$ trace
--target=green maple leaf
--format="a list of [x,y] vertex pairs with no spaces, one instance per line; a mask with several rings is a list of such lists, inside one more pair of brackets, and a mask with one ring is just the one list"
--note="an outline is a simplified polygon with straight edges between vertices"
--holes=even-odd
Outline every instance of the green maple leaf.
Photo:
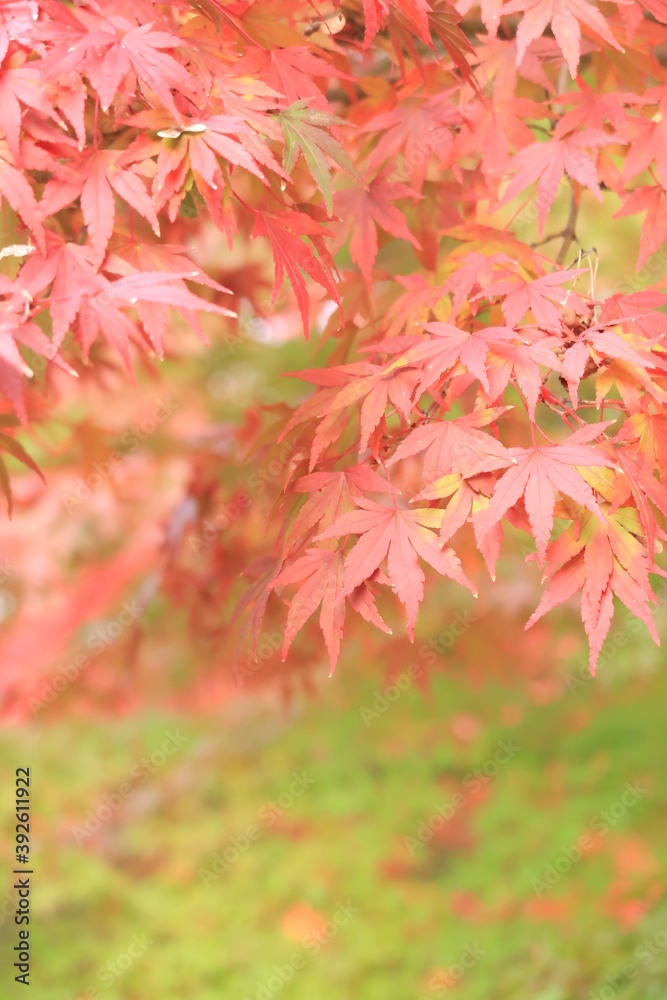
[[306,101],[298,101],[280,114],[280,118],[285,140],[283,164],[285,170],[290,174],[301,151],[312,175],[323,195],[329,216],[333,214],[333,199],[330,173],[327,157],[361,180],[353,163],[344,149],[326,130],[331,125],[350,124],[340,118],[322,111],[308,108]]

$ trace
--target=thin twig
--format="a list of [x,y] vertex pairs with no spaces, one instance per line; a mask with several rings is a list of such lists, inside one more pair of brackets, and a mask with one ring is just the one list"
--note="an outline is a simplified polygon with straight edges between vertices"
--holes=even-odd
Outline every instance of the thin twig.
[[532,249],[542,246],[556,239],[561,239],[567,235],[567,228],[560,231],[555,233],[554,233],[539,240],[529,245]]
[[[570,181],[572,192],[569,215],[567,223],[563,233],[563,242],[556,260],[557,265],[562,266],[568,250],[572,242],[575,238],[575,230],[578,208],[573,184],[571,180]],[[557,85],[557,90],[558,96],[567,90],[568,78],[567,65],[563,63],[560,70]],[[564,110],[562,104],[555,104],[553,110],[557,115],[561,115]]]
[[574,187],[572,187],[572,193],[568,220],[564,231],[562,244],[556,260],[557,265],[563,265],[566,256],[571,244],[575,238],[575,231],[578,209]]

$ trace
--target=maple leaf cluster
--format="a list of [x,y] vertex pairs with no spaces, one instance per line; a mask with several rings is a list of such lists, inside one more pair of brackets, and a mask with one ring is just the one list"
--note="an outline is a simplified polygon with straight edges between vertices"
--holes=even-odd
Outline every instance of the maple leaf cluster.
[[[297,408],[273,407],[268,426],[258,421],[255,446],[262,462],[287,444],[270,550],[249,572],[256,580],[240,607],[257,639],[266,610],[288,603],[283,652],[316,614],[334,671],[348,611],[386,632],[385,595],[395,595],[404,607],[411,639],[426,581],[424,566],[476,593],[455,545],[471,536],[493,579],[507,525],[530,534],[547,587],[529,623],[578,594],[593,670],[610,627],[615,596],[646,624],[656,642],[651,574],[667,575],[656,562],[665,537],[667,452],[665,293],[660,288],[596,298],[597,251],[576,246],[579,206],[594,201],[613,206],[615,217],[645,213],[637,263],[640,268],[667,237],[667,74],[662,56],[667,38],[667,6],[660,0],[598,5],[587,0],[481,0],[480,12],[471,0],[368,0],[317,5],[298,0],[91,0],[71,5],[50,0],[9,0],[0,5],[0,187],[4,216],[0,392],[6,401],[0,447],[26,464],[35,465],[15,437],[14,423],[28,424],[41,383],[25,389],[34,372],[75,380],[116,354],[130,374],[139,357],[165,357],[174,312],[195,332],[236,329],[233,252],[257,241],[274,261],[270,311],[285,301],[326,352],[326,364],[295,374],[308,388]],[[204,217],[224,234],[231,260],[207,271],[190,247]],[[529,245],[507,210],[510,203],[517,217],[534,208],[541,242]],[[544,238],[563,196],[569,206],[565,229]],[[258,297],[248,282],[242,292],[259,310]]]

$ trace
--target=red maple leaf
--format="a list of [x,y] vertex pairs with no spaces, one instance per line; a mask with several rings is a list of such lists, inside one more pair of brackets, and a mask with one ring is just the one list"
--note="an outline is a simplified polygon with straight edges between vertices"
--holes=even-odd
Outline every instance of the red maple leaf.
[[[20,344],[25,344],[43,356],[52,357],[48,350],[50,343],[40,329],[32,321],[24,322],[23,302],[10,300],[0,303],[0,390],[9,401],[24,427],[28,421],[24,397],[24,379],[34,374],[25,361],[19,349]],[[6,480],[4,490],[11,508],[10,494],[7,494],[8,480]]]
[[[663,187],[667,184],[667,124],[664,119],[667,114],[667,101],[663,88],[656,88],[656,96],[658,100],[658,112],[652,120],[641,116],[636,116],[630,119],[623,133],[623,140],[628,144],[623,166],[622,179],[624,184],[643,172],[655,162],[655,172]],[[643,96],[643,102],[650,101],[650,91]]]
[[474,304],[482,295],[473,293],[479,291],[483,294],[491,284],[496,273],[496,266],[502,267],[512,263],[511,258],[503,253],[487,255],[477,251],[470,251],[456,261],[456,269],[447,279],[442,287],[442,291],[452,292],[452,317],[456,316],[464,305],[475,314],[476,308]]
[[616,324],[631,334],[633,338],[649,340],[656,344],[662,339],[664,327],[663,313],[657,310],[667,302],[667,294],[653,290],[646,290],[627,294],[613,294],[604,300],[599,316],[599,326]]
[[20,271],[17,281],[17,294],[34,297],[51,286],[50,305],[53,343],[56,348],[60,347],[68,330],[73,323],[83,304],[98,293],[104,286],[105,279],[102,274],[96,272],[93,252],[91,247],[63,241],[49,233],[49,244],[45,257],[35,255],[28,260]]
[[407,457],[426,451],[423,474],[425,480],[432,481],[444,475],[458,473],[466,477],[505,468],[515,462],[510,452],[491,435],[483,433],[479,428],[490,424],[506,411],[505,406],[492,409],[480,410],[458,418],[437,420],[425,423],[413,429],[387,462],[388,466]]
[[[296,559],[280,572],[269,586],[274,588],[296,583],[302,584],[290,603],[285,629],[282,656],[284,660],[295,636],[320,606],[319,622],[329,656],[330,669],[329,674],[333,674],[338,657],[345,618],[345,596],[350,597],[353,605],[365,618],[387,633],[391,631],[381,618],[370,593],[362,580],[351,592],[344,587],[344,569],[341,553],[337,550],[310,548],[303,557]],[[354,591],[364,589],[365,599],[359,595],[353,600]]]
[[489,387],[487,394],[488,402],[492,404],[499,400],[512,377],[526,398],[530,419],[534,421],[536,406],[540,396],[544,378],[540,366],[544,367],[549,371],[559,371],[560,363],[554,352],[562,343],[558,337],[544,337],[534,331],[525,329],[521,331],[525,341],[521,343],[494,343],[487,356],[487,372]]
[[415,197],[415,193],[405,184],[388,182],[380,175],[365,188],[355,187],[336,193],[334,200],[336,214],[346,221],[346,228],[351,231],[350,254],[353,261],[358,264],[370,292],[372,284],[372,274],[378,251],[376,225],[395,237],[405,239],[418,249],[420,243],[411,233],[403,212],[393,203],[401,198]]
[[528,518],[537,547],[540,564],[545,561],[547,545],[553,528],[556,492],[563,493],[603,519],[602,512],[591,489],[575,466],[612,467],[616,464],[601,451],[590,446],[589,442],[600,436],[613,420],[582,427],[561,444],[509,449],[516,464],[505,472],[496,484],[488,510],[480,514],[478,522],[484,531],[492,527],[523,497]]
[[47,215],[53,215],[80,196],[84,219],[95,254],[97,268],[103,262],[109,240],[113,232],[115,215],[114,192],[150,222],[155,233],[159,236],[159,223],[155,209],[141,178],[130,168],[125,168],[123,151],[110,149],[98,150],[91,149],[86,151],[77,162],[60,168],[58,174],[47,183],[41,203],[42,211]]
[[503,16],[520,12],[524,14],[517,30],[517,66],[521,64],[525,51],[531,43],[542,35],[547,26],[551,25],[554,36],[566,60],[572,79],[576,78],[577,68],[580,60],[581,28],[582,23],[617,50],[622,51],[604,17],[595,5],[582,0],[522,0],[512,0],[503,7]]
[[[456,473],[441,477],[412,499],[411,503],[420,500],[449,499],[449,503],[444,511],[440,529],[440,540],[445,543],[479,508],[479,502],[482,497],[490,497],[493,491],[494,479],[489,473],[466,478]],[[487,508],[485,502],[481,509]]]
[[364,17],[365,25],[364,48],[368,48],[371,42],[380,29],[389,11],[389,0],[364,0]]
[[551,332],[561,331],[562,321],[562,308],[566,306],[578,313],[586,311],[583,299],[570,288],[563,288],[564,284],[572,283],[583,272],[580,268],[554,272],[526,280],[519,275],[487,285],[482,294],[486,299],[498,295],[503,295],[502,310],[508,325],[516,327],[530,310],[535,321],[542,329]]
[[419,563],[420,557],[442,575],[449,577],[467,588],[476,596],[476,590],[463,572],[460,562],[453,550],[439,547],[433,529],[439,527],[443,514],[442,510],[424,508],[407,510],[383,506],[367,499],[358,500],[359,510],[344,515],[317,538],[324,539],[346,536],[350,534],[359,535],[359,540],[346,558],[343,593],[350,593],[375,573],[386,558],[388,577],[397,595],[406,608],[408,635],[412,641],[418,609],[424,593],[424,574]]
[[508,169],[516,172],[502,199],[501,205],[511,201],[533,183],[538,180],[538,193],[536,201],[538,208],[539,230],[541,236],[548,212],[556,196],[564,173],[591,191],[598,200],[602,201],[595,161],[585,150],[609,143],[609,137],[604,133],[591,134],[578,133],[563,140],[552,139],[546,142],[536,142],[520,150],[510,163]]
[[561,139],[570,132],[576,131],[583,126],[595,132],[603,130],[608,121],[618,133],[624,128],[628,120],[628,116],[624,108],[624,92],[612,92],[602,93],[588,86],[583,77],[577,75],[577,90],[568,90],[553,98],[553,104],[572,106],[572,110],[565,113],[560,119],[554,133],[555,139]]
[[367,167],[370,172],[381,169],[389,161],[393,161],[400,152],[403,156],[404,168],[415,192],[421,192],[428,168],[430,156],[435,154],[443,166],[447,164],[447,159],[452,147],[453,140],[450,126],[461,122],[461,112],[451,105],[451,91],[446,91],[424,101],[408,97],[401,101],[395,108],[377,115],[359,129],[361,135],[378,132],[382,135],[367,161]]
[[613,594],[617,595],[633,614],[646,624],[654,641],[661,645],[649,606],[657,602],[649,581],[650,564],[644,547],[639,540],[642,530],[638,512],[632,508],[622,508],[616,511],[609,511],[604,522],[594,516],[586,515],[577,534],[571,525],[549,546],[544,578],[550,581],[537,608],[524,628],[529,628],[545,614],[581,590],[581,615],[590,644],[590,667],[593,674],[613,616]]
[[[385,415],[385,410],[390,403],[407,419],[412,407],[412,397],[421,372],[415,370],[388,370],[385,366],[359,363],[352,365],[339,367],[338,373],[352,376],[327,405],[323,412],[328,415],[341,410],[345,410],[363,398],[360,415],[361,433],[358,451],[362,452],[367,447],[370,436]],[[309,376],[316,377],[317,372],[309,372]]]
[[635,442],[645,470],[648,474],[652,474],[657,468],[663,483],[667,484],[667,415],[653,407],[644,406],[644,412],[633,414],[629,416],[616,436],[615,440],[619,442]]
[[291,529],[293,544],[317,524],[321,530],[328,528],[339,516],[354,510],[356,501],[366,492],[395,493],[400,492],[372,469],[364,466],[355,467],[335,472],[315,472],[301,477],[295,482],[293,487],[296,492],[309,494],[307,500],[299,510]]
[[[284,213],[256,213],[252,237],[266,236],[270,239],[273,252],[275,274],[271,305],[273,305],[280,291],[285,275],[289,278],[301,315],[306,339],[310,331],[310,301],[302,270],[327,291],[336,303],[340,305],[340,298],[333,274],[333,263],[323,244],[324,228],[306,214],[294,210]],[[318,257],[312,253],[303,236],[310,238],[318,252]]]
[[290,105],[303,100],[308,100],[310,106],[326,112],[331,110],[330,104],[318,86],[314,84],[313,78],[324,78],[351,79],[351,76],[314,53],[304,46],[293,46],[288,48],[277,48],[270,50],[258,50],[249,54],[245,59],[238,62],[235,68],[239,76],[246,74],[264,79],[270,88]]
[[[130,342],[135,341],[142,345],[142,338],[134,322],[121,310],[132,306],[136,307],[139,314],[146,313],[141,304],[157,305],[161,310],[168,306],[177,309],[186,319],[192,312],[203,311],[235,319],[235,313],[215,303],[210,302],[191,292],[185,283],[185,279],[198,280],[197,270],[172,273],[162,271],[152,272],[142,270],[125,276],[115,281],[104,281],[98,293],[90,297],[90,307],[82,312],[80,318],[83,349],[86,356],[98,332],[102,332],[106,339],[121,355],[127,369],[131,371]],[[158,356],[162,356],[162,343],[158,340],[154,344]],[[148,332],[154,331],[149,319]]]
[[40,249],[44,252],[45,246],[45,235],[42,223],[42,216],[30,183],[23,172],[17,168],[9,146],[6,140],[0,138],[0,194],[11,206],[32,233]]
[[53,109],[43,90],[40,72],[35,65],[26,64],[26,53],[14,52],[7,60],[0,72],[0,126],[15,160],[21,162],[20,141],[22,118],[21,103],[45,117],[53,117]]
[[[219,293],[227,294],[231,291],[212,279],[185,254],[187,247],[143,242],[132,239],[122,243],[115,243],[114,252],[108,255],[105,267],[105,272],[122,277],[147,271],[163,271],[170,288],[189,293],[185,280],[174,275],[184,274],[189,281],[203,285]],[[200,322],[197,310],[206,311],[206,300],[198,298],[196,303],[190,298],[191,309],[187,304],[188,299],[182,299],[178,306],[168,302],[168,296],[163,296],[163,284],[158,281],[158,295],[150,298],[140,296],[134,304],[143,326],[158,357],[163,357],[163,346],[168,325],[170,305],[176,307],[187,324],[197,335],[203,343],[208,343]],[[231,311],[223,310],[219,315],[234,316]]]
[[413,33],[425,44],[430,46],[432,44],[430,30],[430,16],[432,12],[429,0],[392,0],[395,11],[408,26]]
[[155,30],[152,23],[136,25],[121,16],[99,16],[97,31],[88,24],[76,24],[78,13],[75,7],[67,35],[67,40],[54,46],[43,61],[42,72],[45,79],[53,79],[72,70],[84,71],[99,98],[103,111],[108,109],[124,79],[134,72],[144,91],[155,94],[159,100],[171,113],[178,123],[183,119],[172,95],[172,88],[187,96],[197,105],[201,100],[201,93],[197,82],[176,59],[165,50],[172,50],[184,44],[181,38],[168,32]]
[[450,324],[434,322],[426,324],[425,329],[432,336],[415,345],[393,362],[390,368],[398,368],[408,365],[422,365],[423,369],[420,375],[418,387],[421,392],[437,383],[444,373],[450,371],[459,364],[475,378],[479,380],[484,389],[488,394],[489,384],[486,369],[486,358],[491,345],[517,339],[516,331],[508,327],[487,327],[467,332]]
[[646,217],[642,226],[637,267],[642,268],[650,256],[661,247],[667,237],[667,191],[660,185],[652,185],[634,189],[624,201],[622,206],[615,214],[614,218],[646,212]]

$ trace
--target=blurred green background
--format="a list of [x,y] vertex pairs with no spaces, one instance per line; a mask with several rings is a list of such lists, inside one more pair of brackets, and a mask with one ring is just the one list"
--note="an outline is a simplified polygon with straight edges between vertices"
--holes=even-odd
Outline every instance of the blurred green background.
[[[242,998],[409,1000],[454,992],[464,1000],[512,997],[557,1000],[589,996],[618,975],[613,995],[651,1000],[667,997],[667,905],[662,871],[667,854],[664,719],[667,679],[651,641],[630,635],[595,681],[579,681],[580,649],[563,666],[557,682],[519,677],[480,680],[463,675],[454,645],[426,691],[406,682],[408,663],[394,665],[401,681],[382,710],[387,681],[346,669],[320,688],[320,698],[285,708],[258,698],[240,719],[231,711],[216,718],[156,717],[109,725],[70,722],[4,733],[1,743],[5,873],[11,866],[13,775],[15,766],[31,766],[33,815],[33,997],[49,1000],[99,996],[105,1000]],[[0,929],[5,968],[17,932],[10,913]],[[420,824],[436,815],[436,807],[450,817],[429,840]],[[110,815],[100,807],[127,782],[134,785]],[[629,805],[620,805],[626,783],[637,783],[642,794]],[[587,832],[590,836],[580,860],[567,863],[567,854]],[[81,833],[94,811],[105,817],[96,833]],[[216,852],[228,860],[227,871],[212,877]],[[564,871],[542,887],[549,864]],[[467,953],[469,966],[461,977],[459,961]],[[514,750],[498,756],[499,740]],[[159,752],[170,732],[177,738]],[[21,988],[9,982],[3,996]],[[134,958],[126,958],[135,935]]]

